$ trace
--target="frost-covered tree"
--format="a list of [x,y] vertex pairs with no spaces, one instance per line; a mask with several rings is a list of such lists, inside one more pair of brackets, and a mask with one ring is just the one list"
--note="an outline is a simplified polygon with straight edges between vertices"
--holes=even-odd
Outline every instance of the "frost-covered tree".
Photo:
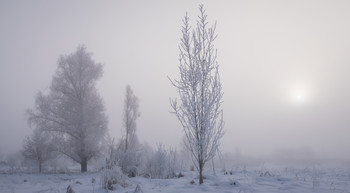
[[43,172],[42,171],[42,165],[46,162],[54,158],[56,154],[54,145],[53,144],[54,141],[53,136],[48,134],[48,133],[38,129],[35,129],[32,134],[31,136],[27,136],[23,142],[23,146],[22,155],[27,159],[36,161],[38,163],[39,173]]
[[180,51],[179,62],[180,79],[176,80],[170,80],[173,86],[176,88],[180,98],[180,103],[175,99],[170,101],[174,113],[182,125],[187,140],[185,144],[190,151],[195,165],[199,172],[199,183],[203,184],[203,169],[206,162],[214,157],[220,144],[220,140],[224,133],[223,129],[224,125],[223,116],[223,111],[221,106],[223,95],[218,68],[217,57],[217,52],[213,44],[217,36],[215,32],[216,24],[208,28],[207,16],[202,4],[199,7],[200,13],[196,27],[191,31],[187,14],[183,19],[182,34],[181,42],[179,47]]
[[123,140],[124,144],[123,148],[125,152],[131,148],[133,148],[137,145],[138,141],[136,134],[136,127],[137,129],[136,122],[137,118],[140,117],[139,106],[139,101],[137,97],[134,94],[133,90],[132,90],[130,85],[126,85],[126,92],[124,104],[123,115],[123,130],[125,135]]
[[122,128],[123,136],[118,145],[117,151],[115,153],[115,159],[122,171],[126,174],[131,177],[135,177],[139,172],[139,168],[141,164],[141,153],[139,148],[140,146],[136,133],[137,126],[136,123],[137,118],[140,116],[139,107],[139,99],[135,96],[133,91],[130,85],[127,85],[126,88],[123,113],[122,122],[123,126]]
[[96,88],[96,81],[102,77],[102,64],[94,62],[91,57],[91,53],[87,53],[85,46],[79,46],[74,54],[63,56],[59,58],[56,72],[52,80],[49,92],[46,96],[40,91],[36,97],[34,109],[28,110],[29,122],[37,128],[54,133],[58,136],[59,142],[57,145],[59,151],[81,165],[81,172],[87,171],[87,164],[90,159],[99,155],[107,129],[107,118],[105,114],[105,108]]

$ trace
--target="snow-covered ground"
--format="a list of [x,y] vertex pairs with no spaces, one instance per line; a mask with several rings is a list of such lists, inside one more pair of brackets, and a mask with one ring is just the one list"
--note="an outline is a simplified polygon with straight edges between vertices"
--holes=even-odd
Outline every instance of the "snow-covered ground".
[[[350,169],[322,169],[313,167],[303,168],[295,168],[291,167],[285,168],[270,167],[266,168],[239,168],[225,173],[217,170],[215,176],[212,170],[206,170],[204,184],[200,185],[198,183],[197,173],[192,171],[184,172],[185,177],[173,179],[150,179],[141,177],[131,178],[127,179],[128,187],[115,186],[115,190],[109,192],[115,192],[130,193],[134,192],[138,184],[143,193],[160,192],[170,193],[177,192],[216,192],[259,193],[275,193],[279,192],[298,193],[307,193],[311,192],[324,193],[334,192],[339,193],[350,193]],[[34,192],[47,193],[65,193],[69,184],[76,193],[87,193],[92,192],[99,193],[107,191],[102,189],[100,184],[101,172],[92,173],[50,174],[0,174],[0,193],[30,193]],[[193,180],[194,184],[189,183]]]

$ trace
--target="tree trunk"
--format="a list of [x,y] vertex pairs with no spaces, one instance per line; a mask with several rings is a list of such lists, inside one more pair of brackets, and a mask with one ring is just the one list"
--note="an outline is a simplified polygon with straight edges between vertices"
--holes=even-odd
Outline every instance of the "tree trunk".
[[42,163],[43,162],[39,161],[39,173],[43,172],[42,171]]
[[216,175],[215,167],[214,162],[213,158],[214,159],[213,157],[212,159],[212,164],[213,170],[213,174]]
[[203,174],[202,176],[203,169],[203,165],[201,162],[199,165],[199,171],[200,169],[199,174],[200,172],[199,177],[199,184],[203,184]]
[[128,147],[128,128],[126,128],[126,133],[125,146],[125,153],[127,151]]
[[81,164],[81,172],[87,172],[87,160],[83,160],[80,164]]

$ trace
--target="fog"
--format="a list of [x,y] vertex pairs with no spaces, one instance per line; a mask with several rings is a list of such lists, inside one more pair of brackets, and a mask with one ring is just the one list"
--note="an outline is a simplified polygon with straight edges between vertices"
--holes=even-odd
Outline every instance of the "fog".
[[34,107],[34,96],[39,91],[47,92],[60,55],[73,53],[79,44],[85,44],[88,51],[93,53],[94,60],[104,64],[104,74],[97,86],[105,104],[109,121],[109,134],[116,139],[121,138],[122,112],[126,85],[130,84],[140,101],[141,116],[137,122],[137,134],[141,142],[146,142],[153,146],[159,143],[174,147],[181,147],[183,136],[182,127],[174,115],[170,114],[169,98],[177,97],[176,90],[170,83],[167,77],[178,78],[178,59],[182,20],[187,11],[192,23],[196,18],[199,3],[203,3],[212,23],[217,21],[218,38],[215,45],[218,50],[218,58],[224,94],[223,104],[226,133],[221,142],[221,152],[239,152],[244,155],[255,156],[284,155],[290,153],[294,155],[313,155],[318,158],[327,159],[350,159],[350,85],[350,56],[350,22],[349,1],[173,1],[21,1],[4,1],[0,2],[0,137],[0,154],[14,153],[21,148],[24,137],[31,133],[25,114],[26,109]]

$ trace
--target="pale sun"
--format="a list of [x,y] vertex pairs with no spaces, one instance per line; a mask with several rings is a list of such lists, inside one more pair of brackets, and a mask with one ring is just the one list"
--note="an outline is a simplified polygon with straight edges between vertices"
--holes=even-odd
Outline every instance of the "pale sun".
[[297,90],[293,92],[291,98],[294,103],[305,103],[307,101],[308,97],[307,92],[306,92],[303,90]]

